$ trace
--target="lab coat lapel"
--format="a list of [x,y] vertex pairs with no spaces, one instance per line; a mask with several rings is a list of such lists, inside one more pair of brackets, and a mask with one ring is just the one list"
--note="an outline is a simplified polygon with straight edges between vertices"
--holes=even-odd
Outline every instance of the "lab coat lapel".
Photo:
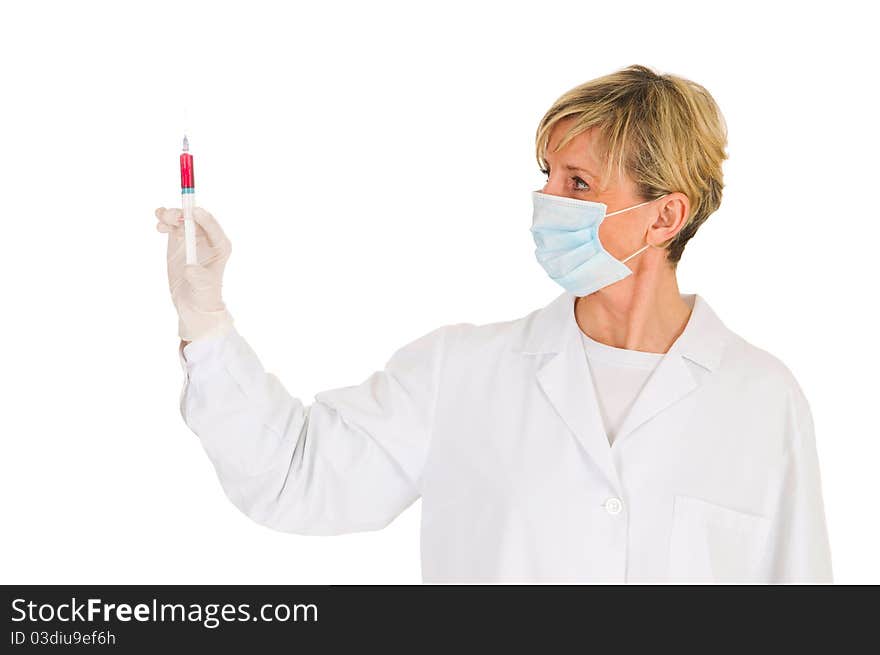
[[701,296],[694,294],[682,297],[692,303],[692,312],[686,326],[647,381],[616,434],[614,444],[618,444],[632,432],[698,388],[719,362],[729,333]]
[[667,352],[651,375],[620,426],[615,437],[615,444],[619,443],[628,434],[666,409],[697,388],[698,381],[689,369],[689,365],[680,353]]
[[576,437],[585,451],[616,490],[620,488],[616,470],[613,463],[609,441],[602,422],[592,378],[579,336],[575,333],[573,338],[567,339],[565,348],[546,362],[537,372],[538,382],[563,420]]
[[538,383],[563,421],[576,438],[586,453],[614,489],[620,490],[619,478],[613,463],[610,446],[604,428],[591,376],[574,314],[574,296],[566,292],[545,308],[535,320],[522,352],[529,354],[544,353],[546,357],[536,374]]

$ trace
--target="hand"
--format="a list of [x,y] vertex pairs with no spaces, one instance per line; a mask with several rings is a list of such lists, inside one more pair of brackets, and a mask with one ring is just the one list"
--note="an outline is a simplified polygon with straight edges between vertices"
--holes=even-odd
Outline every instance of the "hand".
[[180,320],[178,330],[180,338],[186,341],[223,334],[231,328],[233,321],[223,302],[221,293],[223,272],[231,251],[231,243],[214,217],[201,207],[193,207],[193,220],[196,230],[196,247],[198,264],[186,265],[185,259],[184,223],[181,209],[159,207],[155,212],[158,232],[168,233],[167,266],[169,289]]

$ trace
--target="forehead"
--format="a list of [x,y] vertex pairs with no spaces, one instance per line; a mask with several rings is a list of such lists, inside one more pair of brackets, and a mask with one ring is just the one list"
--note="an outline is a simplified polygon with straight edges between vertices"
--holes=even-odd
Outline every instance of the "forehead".
[[[591,127],[576,135],[560,150],[559,154],[563,155],[573,163],[577,162],[596,165],[599,161],[598,154],[598,135],[595,127]],[[565,119],[557,123],[553,128],[549,136],[545,156],[553,157],[557,146],[562,140],[565,134],[573,123],[573,119]]]

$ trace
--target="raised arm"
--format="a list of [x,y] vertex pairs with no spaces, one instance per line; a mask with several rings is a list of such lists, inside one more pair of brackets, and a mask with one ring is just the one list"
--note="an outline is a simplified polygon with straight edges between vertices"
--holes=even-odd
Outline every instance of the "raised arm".
[[359,384],[321,392],[309,406],[289,394],[275,375],[266,372],[255,352],[234,328],[224,336],[193,343],[182,349],[181,362],[186,373],[180,411],[189,428],[197,435],[214,466],[225,493],[235,506],[255,521],[272,529],[303,534],[336,534],[382,528],[419,497],[420,477],[430,443],[434,411],[448,327],[435,330],[397,350],[383,368]]
[[449,326],[440,327],[395,351],[382,370],[371,374],[363,383],[320,392],[309,406],[289,394],[275,375],[267,372],[251,347],[237,331],[221,297],[222,273],[232,245],[212,215],[197,206],[192,213],[196,222],[198,265],[186,265],[180,210],[157,209],[158,230],[169,235],[168,254],[169,287],[179,318],[179,355],[185,378],[180,398],[180,411],[186,424],[200,439],[231,502],[254,521],[274,529],[305,534],[334,534],[382,528],[419,496],[420,477],[430,443],[433,420]]

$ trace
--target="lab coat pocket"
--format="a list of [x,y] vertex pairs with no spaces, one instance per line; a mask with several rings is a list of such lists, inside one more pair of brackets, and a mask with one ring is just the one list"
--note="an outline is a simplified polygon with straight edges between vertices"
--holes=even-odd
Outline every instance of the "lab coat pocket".
[[701,583],[730,583],[759,582],[756,578],[757,565],[763,552],[770,528],[770,520],[763,516],[747,513],[694,497],[675,494],[669,548],[668,582]]

